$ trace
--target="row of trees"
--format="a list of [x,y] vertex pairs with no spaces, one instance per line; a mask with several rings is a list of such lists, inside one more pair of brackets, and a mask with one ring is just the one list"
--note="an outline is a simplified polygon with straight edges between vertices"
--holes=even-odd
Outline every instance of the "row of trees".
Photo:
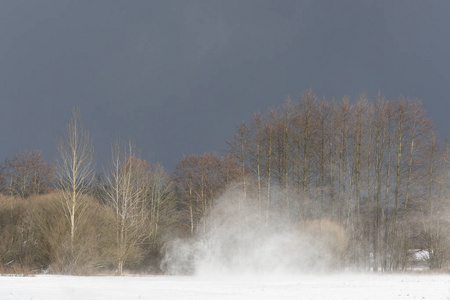
[[243,178],[249,178],[242,182],[244,194],[249,186],[256,186],[257,206],[265,218],[267,226],[271,226],[271,218],[275,211],[281,212],[286,219],[294,223],[312,219],[329,219],[344,227],[350,236],[350,241],[344,262],[357,268],[394,270],[406,267],[411,249],[416,248],[427,249],[430,254],[430,267],[441,268],[445,252],[443,230],[445,223],[445,211],[448,206],[448,153],[440,146],[435,128],[427,117],[420,102],[401,98],[396,101],[388,101],[379,94],[375,102],[370,102],[364,94],[353,104],[348,98],[337,101],[320,100],[310,91],[306,91],[295,104],[288,99],[281,108],[271,110],[264,114],[254,114],[249,124],[241,124],[230,144],[230,152],[239,163]]
[[205,237],[216,226],[209,215],[223,194],[232,187],[242,195],[230,202],[234,205],[234,219],[239,225],[259,224],[248,219],[257,217],[270,230],[320,230],[315,235],[329,236],[338,231],[339,236],[330,239],[344,241],[336,250],[334,266],[390,271],[406,268],[413,249],[429,250],[428,264],[430,268],[442,268],[450,246],[445,235],[448,225],[449,150],[441,145],[431,121],[427,118],[420,102],[401,98],[396,101],[388,101],[380,95],[371,103],[364,94],[354,103],[347,98],[337,101],[320,100],[308,90],[295,103],[288,99],[281,107],[253,115],[250,121],[239,126],[224,157],[213,153],[183,156],[170,176],[160,164],[152,165],[141,159],[132,142],[116,141],[112,144],[110,162],[103,173],[95,173],[93,145],[88,133],[81,124],[79,112],[75,109],[64,136],[58,143],[59,160],[52,166],[44,161],[39,151],[21,153],[1,164],[0,232],[0,263],[3,267],[17,265],[66,273],[82,273],[106,268],[122,273],[124,269],[159,271],[166,244],[175,237]]

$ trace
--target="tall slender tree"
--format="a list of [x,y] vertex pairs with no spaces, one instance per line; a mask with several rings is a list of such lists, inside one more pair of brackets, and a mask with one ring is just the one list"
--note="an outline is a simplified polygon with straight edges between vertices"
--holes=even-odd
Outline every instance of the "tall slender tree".
[[148,239],[151,234],[151,226],[149,219],[151,210],[149,208],[147,202],[149,195],[149,190],[150,166],[144,161],[136,157],[135,147],[130,140],[127,145],[117,140],[112,146],[112,157],[110,165],[110,169],[105,192],[107,202],[111,207],[115,214],[115,230],[116,234],[115,249],[115,255],[118,273],[122,274],[125,265],[133,255],[137,255],[141,246]]
[[68,221],[70,229],[70,249],[72,256],[74,248],[75,235],[79,221],[83,218],[83,214],[87,208],[85,200],[91,186],[94,167],[94,154],[93,145],[88,133],[83,127],[80,116],[80,109],[73,108],[71,120],[66,129],[65,136],[59,140],[58,147],[59,158],[56,163],[56,170],[58,189],[63,209]]

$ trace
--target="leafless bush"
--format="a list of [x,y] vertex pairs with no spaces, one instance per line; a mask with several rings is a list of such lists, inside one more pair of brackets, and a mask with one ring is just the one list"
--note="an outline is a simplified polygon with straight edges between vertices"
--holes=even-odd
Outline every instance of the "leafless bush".
[[63,218],[62,212],[59,212],[59,217],[54,218],[52,228],[47,228],[47,240],[53,250],[51,260],[50,271],[54,273],[71,274],[82,274],[86,275],[95,274],[102,270],[110,268],[112,262],[110,250],[114,235],[111,229],[112,215],[109,210],[99,204],[93,199],[88,198],[89,205],[90,209],[86,211],[86,217],[79,223],[79,227],[75,237],[76,242],[73,245],[73,249],[71,249],[70,230]]

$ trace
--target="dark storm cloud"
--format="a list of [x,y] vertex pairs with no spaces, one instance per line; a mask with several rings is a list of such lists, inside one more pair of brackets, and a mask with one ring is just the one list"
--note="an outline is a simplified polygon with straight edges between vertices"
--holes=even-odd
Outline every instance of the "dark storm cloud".
[[379,89],[389,100],[402,96],[421,99],[442,135],[450,135],[448,88],[450,82],[448,73],[450,46],[450,4],[445,1],[133,1],[15,1],[0,2],[0,125],[2,129],[0,158],[28,149],[41,149],[49,159],[54,151],[56,141],[69,117],[71,106],[79,106],[86,126],[91,132],[100,159],[108,156],[110,141],[116,136],[135,139],[145,159],[162,162],[170,170],[183,154],[222,150],[233,134],[237,124],[248,119],[251,113],[281,104],[287,95],[295,97],[310,86],[320,96],[340,98],[345,95],[356,97],[364,91],[373,98]]

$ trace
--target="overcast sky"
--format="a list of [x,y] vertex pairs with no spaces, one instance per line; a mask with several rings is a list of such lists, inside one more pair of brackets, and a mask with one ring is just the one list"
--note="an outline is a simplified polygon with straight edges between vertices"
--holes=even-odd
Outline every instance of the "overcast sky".
[[231,139],[239,123],[248,120],[254,111],[264,112],[283,103],[289,94],[294,99],[309,87],[319,96],[339,98],[346,96],[355,98],[364,91],[373,99],[379,89],[389,100],[402,96],[420,99],[442,136],[450,136],[450,1],[366,1],[362,0],[348,1],[229,1],[130,1],[0,0],[0,161],[20,151],[40,149],[50,161],[56,153],[56,142],[70,118],[71,107],[79,106],[85,127],[90,131],[99,160],[108,157],[110,142],[117,136],[135,141],[144,158],[152,162],[160,161],[170,171],[183,154],[220,151],[226,148],[226,140]]

